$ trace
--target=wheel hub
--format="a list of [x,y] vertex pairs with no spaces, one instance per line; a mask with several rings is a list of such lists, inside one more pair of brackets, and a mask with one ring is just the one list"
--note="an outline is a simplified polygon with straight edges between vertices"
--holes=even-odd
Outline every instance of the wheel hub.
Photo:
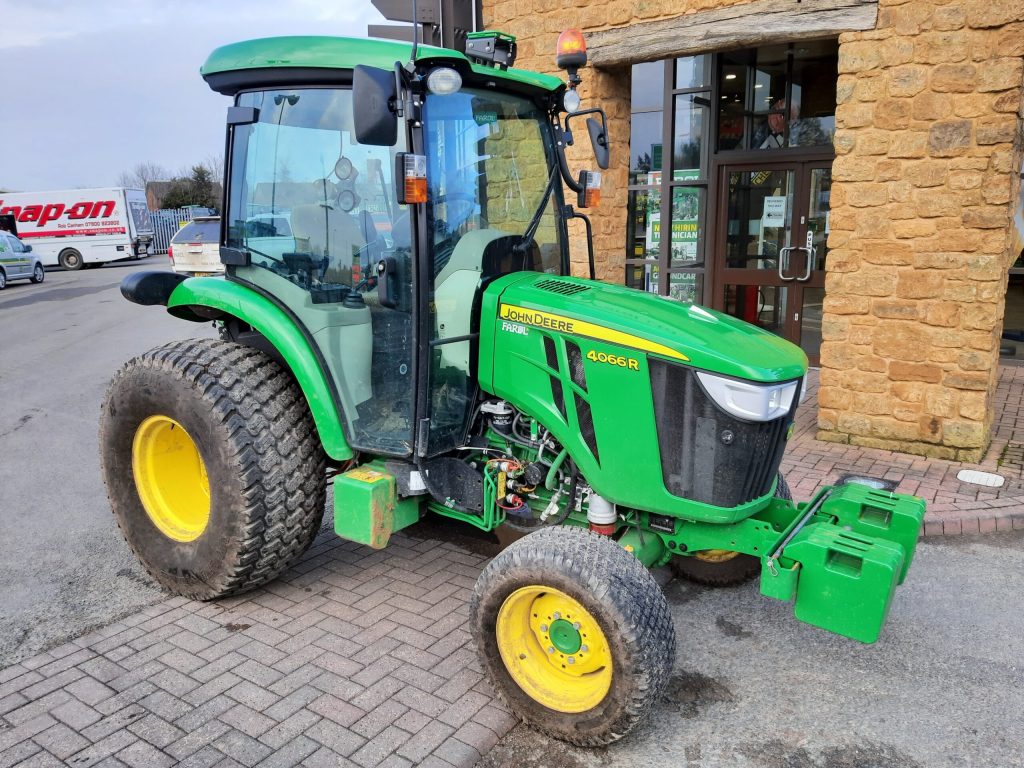
[[610,646],[598,621],[580,602],[560,590],[538,585],[519,588],[507,598],[499,611],[496,624],[498,647],[507,670],[515,683],[532,698],[552,710],[568,713],[584,712],[598,705],[611,688],[613,668]]
[[166,416],[156,415],[147,418],[139,426],[134,436],[132,450],[132,467],[137,490],[145,511],[155,527],[172,540],[184,543],[196,540],[205,530],[209,521],[211,504],[209,482],[203,460],[192,438],[179,422]]

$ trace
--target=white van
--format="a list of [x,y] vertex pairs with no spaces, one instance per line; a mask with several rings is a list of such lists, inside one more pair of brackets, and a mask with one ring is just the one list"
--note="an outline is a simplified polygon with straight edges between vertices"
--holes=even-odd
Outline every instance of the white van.
[[33,247],[33,251],[46,267],[59,265],[72,270],[127,258],[140,258],[152,252],[153,230],[144,191],[137,189],[113,188],[96,188],[27,193],[0,193],[0,214],[12,214],[16,220],[18,236]]

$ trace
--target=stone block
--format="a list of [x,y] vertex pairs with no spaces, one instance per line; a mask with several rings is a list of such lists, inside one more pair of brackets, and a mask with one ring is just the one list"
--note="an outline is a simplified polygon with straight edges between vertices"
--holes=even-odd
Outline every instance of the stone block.
[[888,202],[888,190],[884,185],[864,182],[858,182],[848,184],[846,191],[848,205],[856,208],[880,206]]
[[921,188],[941,186],[945,184],[947,179],[947,163],[933,160],[927,160],[919,162],[905,164],[905,178],[916,186]]
[[[923,403],[926,390],[926,385],[918,381],[897,381],[892,386],[890,390],[896,398],[903,402],[907,403],[918,404]],[[892,367],[892,363],[890,363],[890,372]]]
[[877,103],[875,107],[875,127],[886,130],[902,130],[909,127],[911,114],[911,107],[912,103],[910,99],[886,98]]
[[934,298],[941,295],[945,276],[939,272],[921,272],[914,271],[910,272],[903,272],[899,276],[896,288],[896,296],[907,299],[915,299]]
[[890,70],[888,80],[888,95],[895,97],[912,97],[922,92],[927,86],[929,68],[921,65],[905,65]]
[[961,29],[966,23],[966,15],[964,9],[958,4],[952,4],[945,6],[940,6],[935,8],[932,16],[932,25],[933,29],[943,31]]
[[862,41],[858,42],[841,43],[839,48],[838,69],[839,74],[854,73],[877,69],[882,65],[882,51],[876,43],[871,41]]
[[979,93],[958,94],[952,101],[952,115],[961,118],[967,118],[972,119],[993,113],[992,103],[994,98],[989,94]]
[[986,443],[987,432],[984,422],[960,420],[948,420],[943,423],[943,441],[945,445],[960,448],[972,448],[983,447]]
[[965,30],[960,31],[939,31],[923,33],[914,38],[914,62],[921,64],[936,64],[962,62],[968,58],[970,49],[970,34]]
[[968,93],[975,90],[978,74],[976,65],[971,64],[939,64],[931,72],[930,85],[933,91],[945,93]]
[[987,145],[1013,142],[1017,139],[1019,132],[1018,118],[1014,115],[1001,115],[981,118],[975,124],[975,135],[976,143],[980,145]]
[[1009,57],[1003,58],[994,58],[984,62],[984,66],[978,70],[978,90],[983,92],[994,91],[1004,91],[1013,88],[1019,88],[1024,74],[1024,62],[1018,57]]
[[967,419],[974,421],[983,421],[988,413],[987,400],[987,393],[983,392],[969,391],[960,391],[959,411],[959,415]]
[[917,436],[926,442],[938,442],[942,441],[944,423],[936,414],[925,414],[920,417],[917,424]]
[[1007,226],[1009,218],[1009,210],[1004,206],[988,206],[986,207],[974,207],[964,209],[962,215],[963,224],[968,227],[973,227],[979,229],[1001,229]]
[[952,302],[937,302],[935,303],[930,303],[925,307],[924,316],[925,323],[929,325],[943,327],[955,327],[959,324],[961,312],[961,307],[958,303]]
[[891,138],[888,156],[894,158],[920,158],[926,155],[928,143],[928,133],[921,131],[907,131],[895,134]]
[[920,318],[919,302],[900,299],[880,299],[872,301],[871,313],[877,317],[885,319],[893,319],[916,320]]
[[1021,20],[1024,15],[1019,0],[966,0],[960,4],[964,7],[967,25],[973,28],[997,27],[1002,25]]
[[[852,156],[837,157],[833,164],[832,172],[834,181],[873,181],[875,174],[875,161],[871,159]],[[877,154],[884,154],[884,151]]]
[[[894,237],[902,239],[912,239],[928,237],[935,234],[936,230],[936,226],[933,219],[908,219],[908,220],[893,222],[892,227],[892,232]],[[917,257],[915,257],[915,266],[918,265]]]
[[927,354],[931,346],[931,334],[927,328],[916,324],[897,321],[883,321],[878,326],[874,336],[873,349],[874,354],[896,361],[921,362],[927,360]]
[[855,295],[836,295],[827,293],[825,297],[823,309],[826,314],[851,315],[866,314],[869,310],[871,305],[871,301],[868,297]]
[[971,143],[971,122],[967,120],[950,120],[937,122],[933,124],[929,132],[928,148],[930,155],[940,157],[947,157],[964,153]]
[[942,382],[944,386],[959,389],[982,391],[987,391],[989,386],[990,376],[987,372],[968,372],[950,371],[945,374]]
[[860,242],[863,248],[863,260],[868,263],[879,265],[909,265],[913,263],[913,248],[909,242],[894,239],[890,240],[876,239],[865,239]]
[[[888,377],[893,381],[937,383],[941,382],[943,370],[938,366],[931,364],[924,364],[906,363],[895,360],[889,363]],[[900,399],[910,400],[914,402],[919,402],[921,388],[912,390],[905,390],[906,394],[914,393],[914,399],[904,396]]]
[[957,390],[944,389],[936,387],[929,389],[926,393],[924,403],[924,409],[928,415],[946,418],[957,416],[958,394]]
[[859,296],[869,296],[882,297],[891,295],[897,284],[897,276],[892,270],[867,269],[863,267],[860,271],[843,274],[841,284],[843,292]]
[[914,196],[915,200],[914,210],[918,216],[925,218],[956,216],[960,215],[962,208],[962,200],[958,195],[948,192],[941,188],[928,188],[917,190]]
[[948,182],[950,189],[957,190],[980,189],[984,177],[981,172],[965,170],[966,171],[951,171],[948,176]]

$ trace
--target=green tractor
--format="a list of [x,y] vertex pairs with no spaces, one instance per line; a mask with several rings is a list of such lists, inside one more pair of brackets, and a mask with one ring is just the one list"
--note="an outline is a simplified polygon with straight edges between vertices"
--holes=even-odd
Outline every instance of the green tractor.
[[[547,733],[580,745],[602,745],[622,737],[656,703],[673,668],[676,642],[669,607],[649,568],[669,564],[681,576],[712,585],[735,584],[759,575],[762,594],[793,602],[797,619],[864,642],[877,640],[893,594],[911,563],[924,511],[923,501],[869,482],[845,482],[795,504],[778,470],[808,369],[803,351],[774,335],[705,308],[593,280],[570,276],[567,222],[580,214],[599,195],[599,171],[570,172],[565,153],[575,121],[585,125],[599,167],[608,167],[607,122],[601,109],[580,110],[576,86],[586,57],[581,35],[563,36],[559,59],[569,81],[513,68],[515,39],[487,32],[471,34],[464,53],[392,42],[318,37],[260,39],[219,48],[201,71],[210,88],[229,97],[221,277],[136,273],[122,283],[124,297],[188,321],[216,323],[221,338],[168,343],[128,362],[111,382],[101,420],[102,467],[116,521],[147,571],[170,592],[206,601],[266,584],[298,559],[318,532],[332,481],[334,531],[343,538],[381,549],[392,534],[432,514],[520,536],[484,568],[470,605],[470,622],[482,666],[516,715]],[[564,185],[576,194],[575,206],[565,202]]]

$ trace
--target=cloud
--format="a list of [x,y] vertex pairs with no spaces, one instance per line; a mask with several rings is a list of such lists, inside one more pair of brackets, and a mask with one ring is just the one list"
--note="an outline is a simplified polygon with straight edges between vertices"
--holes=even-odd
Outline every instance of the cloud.
[[6,109],[0,124],[0,139],[4,160],[0,168],[0,189],[35,190],[113,185],[120,172],[146,160],[176,171],[223,152],[227,98],[210,91],[197,72],[214,47],[241,40],[279,35],[332,35],[365,37],[367,24],[382,21],[368,0],[351,0],[346,3],[324,3],[311,0],[250,0],[246,2],[217,3],[186,0],[173,4],[112,0],[100,10],[51,0],[0,0],[0,19],[4,19],[4,34],[0,36],[0,71],[19,74],[13,109]]

